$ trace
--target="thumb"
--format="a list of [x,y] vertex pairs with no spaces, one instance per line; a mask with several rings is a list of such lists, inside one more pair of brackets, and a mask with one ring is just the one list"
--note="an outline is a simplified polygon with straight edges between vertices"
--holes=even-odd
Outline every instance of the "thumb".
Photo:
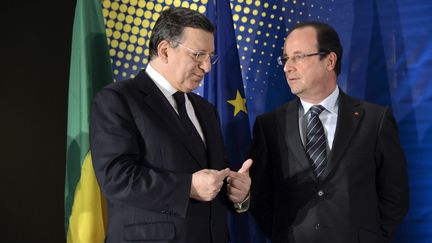
[[237,171],[240,173],[247,173],[248,175],[249,171],[249,170],[253,163],[253,160],[251,159],[246,160],[244,163],[243,163],[241,168]]

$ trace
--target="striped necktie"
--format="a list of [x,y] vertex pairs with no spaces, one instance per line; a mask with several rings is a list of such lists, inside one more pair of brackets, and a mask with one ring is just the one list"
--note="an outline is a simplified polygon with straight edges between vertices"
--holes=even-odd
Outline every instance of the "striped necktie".
[[312,165],[315,175],[318,177],[323,173],[326,167],[327,163],[327,156],[326,149],[327,141],[325,135],[324,128],[319,117],[320,113],[326,108],[320,105],[315,105],[310,108],[310,118],[306,128],[306,153]]

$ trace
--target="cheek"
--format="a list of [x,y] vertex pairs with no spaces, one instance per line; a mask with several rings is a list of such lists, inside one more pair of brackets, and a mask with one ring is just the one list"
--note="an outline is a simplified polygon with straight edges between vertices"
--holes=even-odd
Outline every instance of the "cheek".
[[304,82],[305,83],[309,85],[314,85],[320,79],[321,67],[313,66],[309,66],[307,67],[303,67],[303,69],[301,71]]
[[173,67],[176,71],[178,74],[178,76],[183,78],[184,79],[190,75],[190,68],[187,64],[183,63],[178,63],[178,65],[174,67]]
[[195,64],[188,64],[190,65],[185,65],[183,70],[184,70],[185,75],[190,76],[195,72],[196,72],[197,68],[197,65]]
[[319,66],[319,67],[315,69],[313,74],[316,82],[321,81],[319,82],[325,81],[322,79],[326,79],[327,75],[327,72],[326,67],[322,66]]
[[301,83],[305,84],[309,83],[311,74],[308,68],[304,67],[298,67],[297,70],[298,74],[299,72],[300,78]]

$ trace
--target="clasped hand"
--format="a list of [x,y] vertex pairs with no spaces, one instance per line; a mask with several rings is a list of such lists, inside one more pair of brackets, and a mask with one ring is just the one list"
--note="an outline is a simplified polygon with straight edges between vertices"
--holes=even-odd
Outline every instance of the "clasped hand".
[[251,181],[249,174],[249,169],[252,164],[252,160],[249,159],[244,162],[242,166],[238,172],[232,171],[228,168],[221,170],[204,169],[193,173],[192,178],[192,183],[191,188],[190,197],[200,201],[210,201],[214,199],[220,191],[224,181],[227,177],[228,185],[228,197],[232,202],[236,203],[241,202],[246,198],[248,194],[250,189]]

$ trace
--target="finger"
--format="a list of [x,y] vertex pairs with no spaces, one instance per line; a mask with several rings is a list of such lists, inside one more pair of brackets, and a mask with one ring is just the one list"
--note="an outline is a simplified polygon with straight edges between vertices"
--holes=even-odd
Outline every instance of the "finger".
[[205,171],[209,174],[216,174],[220,172],[220,171],[213,169],[205,169]]
[[242,191],[235,188],[230,188],[230,190],[228,192],[228,196],[230,200],[234,202],[238,202],[242,201],[242,199],[246,197],[247,194]]
[[216,175],[219,180],[223,180],[228,176],[230,172],[229,168],[224,168],[226,169],[218,171],[217,170]]
[[233,178],[237,178],[237,172],[233,171],[230,171],[227,179],[229,181],[233,179]]
[[228,176],[229,174],[229,170],[230,172],[229,168],[225,168],[225,169],[219,171],[220,175],[224,176],[222,177],[224,178]]
[[249,159],[247,160],[243,163],[241,168],[240,168],[238,172],[241,173],[247,173],[248,175],[249,171],[249,170],[253,162],[252,159]]
[[235,190],[248,191],[250,187],[250,185],[248,182],[238,181],[240,180],[236,180],[231,183],[230,182],[230,187],[237,189]]
[[231,195],[228,195],[229,200],[233,202],[239,202],[240,201],[239,198],[236,197]]
[[244,174],[234,171],[230,171],[228,177],[234,179],[239,179],[247,177],[247,176],[248,175]]
[[249,175],[248,174],[244,174],[236,172],[231,172],[228,177],[228,179],[230,184],[235,183],[250,184],[251,180]]

